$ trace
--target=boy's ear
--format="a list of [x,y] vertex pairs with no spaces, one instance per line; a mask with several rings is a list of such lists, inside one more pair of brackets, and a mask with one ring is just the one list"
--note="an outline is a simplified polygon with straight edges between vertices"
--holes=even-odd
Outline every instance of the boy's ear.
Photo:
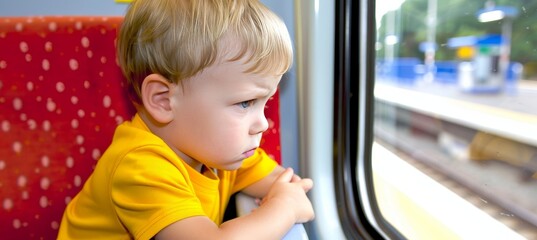
[[171,91],[172,83],[168,82],[166,78],[159,74],[149,74],[143,81],[141,88],[141,92],[143,105],[146,110],[153,118],[156,121],[163,124],[171,122],[173,119],[173,114],[171,104]]

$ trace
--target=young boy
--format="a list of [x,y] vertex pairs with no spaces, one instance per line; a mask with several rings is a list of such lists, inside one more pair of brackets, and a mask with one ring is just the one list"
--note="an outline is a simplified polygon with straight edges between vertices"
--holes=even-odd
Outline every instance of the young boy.
[[[119,62],[127,79],[132,99],[138,111],[133,119],[118,126],[111,144],[100,160],[79,194],[68,205],[63,216],[58,239],[69,239],[281,239],[294,223],[306,222],[314,218],[312,206],[305,193],[312,188],[312,181],[294,175],[292,169],[283,169],[258,148],[262,134],[269,127],[263,111],[268,99],[275,93],[282,74],[288,70],[292,62],[291,42],[283,22],[257,0],[137,0],[130,5],[119,34],[118,43]],[[257,209],[248,215],[221,223],[230,195],[239,191],[263,200]]]

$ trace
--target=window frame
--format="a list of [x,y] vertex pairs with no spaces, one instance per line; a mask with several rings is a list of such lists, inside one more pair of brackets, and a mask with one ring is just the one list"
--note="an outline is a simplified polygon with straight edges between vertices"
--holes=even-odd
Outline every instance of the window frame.
[[338,214],[345,235],[350,239],[377,239],[381,238],[404,239],[404,236],[383,219],[377,204],[373,186],[372,165],[372,148],[374,136],[373,126],[374,110],[375,58],[376,27],[375,0],[363,0],[357,1],[343,0],[336,3],[336,26],[335,61],[334,126],[334,163],[336,198],[339,208]]

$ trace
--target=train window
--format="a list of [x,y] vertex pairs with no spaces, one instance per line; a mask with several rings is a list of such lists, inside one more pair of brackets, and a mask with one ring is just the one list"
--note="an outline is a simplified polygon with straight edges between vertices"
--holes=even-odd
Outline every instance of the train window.
[[376,36],[374,43],[374,77],[373,134],[371,148],[371,176],[377,214],[376,223],[387,226],[383,231],[389,235],[395,232],[406,239],[482,239],[537,239],[537,141],[537,68],[537,34],[535,28],[537,21],[537,1],[497,0],[376,0]]

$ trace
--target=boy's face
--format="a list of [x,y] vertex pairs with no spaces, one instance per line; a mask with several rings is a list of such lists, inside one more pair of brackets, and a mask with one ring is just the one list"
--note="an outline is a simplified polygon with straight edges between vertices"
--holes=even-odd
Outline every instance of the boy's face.
[[237,169],[244,159],[252,155],[254,150],[259,146],[262,134],[268,127],[268,122],[264,115],[264,108],[268,99],[276,92],[281,76],[267,76],[243,72],[248,68],[240,61],[216,63],[204,70],[199,74],[185,81],[180,85],[175,85],[172,90],[173,97],[170,102],[173,110],[174,120],[169,124],[173,133],[169,134],[168,144],[190,165],[195,168],[200,168],[202,163],[209,167],[228,170]]

